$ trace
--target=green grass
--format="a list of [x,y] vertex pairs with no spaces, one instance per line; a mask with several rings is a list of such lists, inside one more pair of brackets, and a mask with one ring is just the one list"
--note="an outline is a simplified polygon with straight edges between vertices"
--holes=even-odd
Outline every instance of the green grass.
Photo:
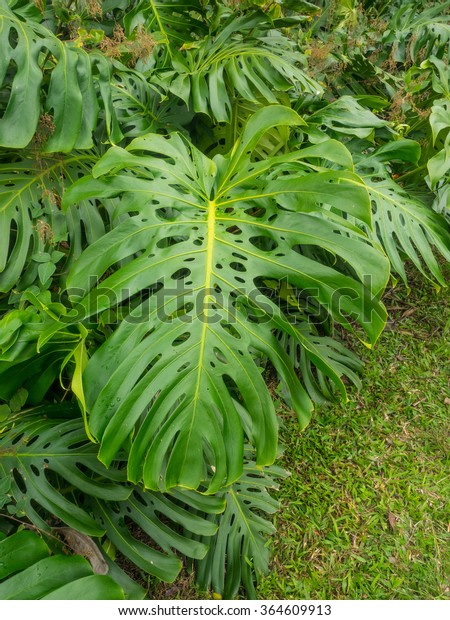
[[450,599],[450,343],[449,295],[445,291],[437,295],[431,285],[417,279],[409,296],[400,285],[398,291],[390,291],[385,300],[392,321],[373,352],[359,349],[366,362],[362,391],[349,390],[349,403],[319,408],[305,432],[299,433],[292,412],[281,409],[283,424],[281,439],[285,446],[283,464],[291,473],[278,494],[282,507],[276,519],[277,531],[270,574],[260,582],[259,598],[274,599]]

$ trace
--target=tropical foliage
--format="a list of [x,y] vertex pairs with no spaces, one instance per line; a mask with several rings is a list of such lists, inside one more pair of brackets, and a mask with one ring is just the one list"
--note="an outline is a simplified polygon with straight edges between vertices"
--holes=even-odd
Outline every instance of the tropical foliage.
[[[308,424],[314,404],[346,397],[348,383],[359,385],[360,360],[337,338],[346,329],[372,348],[388,318],[381,298],[389,279],[407,281],[407,261],[439,288],[446,285],[439,264],[450,257],[449,199],[450,137],[448,54],[450,2],[370,2],[361,10],[353,0],[319,1],[198,0],[166,2],[136,0],[0,1],[0,530],[5,538],[0,543],[0,597],[21,598],[24,575],[35,584],[27,594],[35,598],[78,598],[88,589],[92,598],[143,598],[146,592],[123,571],[131,562],[141,572],[172,583],[186,560],[194,568],[198,584],[220,596],[234,598],[243,584],[248,596],[256,596],[255,582],[268,568],[267,537],[274,532],[270,517],[278,505],[269,493],[287,473],[276,466],[279,424],[273,398],[274,379],[283,400],[297,415],[299,432]],[[88,559],[61,554],[65,539],[72,551]],[[33,554],[11,554],[25,545]],[[43,566],[50,579],[40,584]]]
[[60,554],[55,554],[50,557],[50,550],[47,544],[34,532],[23,530],[11,535],[0,542],[1,575],[0,594],[2,600],[43,599],[47,600],[76,599],[124,599],[123,590],[108,575],[94,574],[87,560],[79,556],[67,556]]

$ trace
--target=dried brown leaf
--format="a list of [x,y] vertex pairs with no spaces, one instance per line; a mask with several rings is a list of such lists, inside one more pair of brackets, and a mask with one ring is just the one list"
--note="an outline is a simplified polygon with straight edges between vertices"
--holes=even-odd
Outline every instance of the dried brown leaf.
[[396,518],[394,514],[390,511],[388,511],[388,520],[389,526],[392,531],[395,531],[396,525]]
[[69,527],[56,528],[61,532],[67,544],[75,553],[84,557],[89,561],[95,574],[108,574],[108,566],[101,553],[94,541],[89,537]]
[[402,313],[402,318],[405,318],[410,316],[414,313],[415,313],[417,309],[415,308],[410,308]]

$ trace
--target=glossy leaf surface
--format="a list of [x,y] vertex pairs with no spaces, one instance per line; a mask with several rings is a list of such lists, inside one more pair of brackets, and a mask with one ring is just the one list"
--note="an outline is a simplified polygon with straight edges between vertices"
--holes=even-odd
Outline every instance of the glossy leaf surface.
[[[250,155],[263,134],[274,125],[304,124],[298,114],[281,106],[272,106],[254,114],[230,154],[209,160],[176,133],[166,138],[152,134],[133,141],[127,150],[112,148],[96,166],[93,177],[80,180],[65,195],[65,205],[87,198],[121,197],[120,212],[134,214],[83,253],[69,276],[68,284],[78,316],[90,316],[126,300],[133,300],[130,315],[89,361],[84,378],[91,433],[101,441],[100,459],[108,465],[132,433],[127,474],[132,481],[143,480],[147,488],[164,490],[176,486],[195,488],[207,481],[209,492],[216,492],[223,483],[235,481],[241,474],[244,437],[256,447],[258,464],[272,464],[276,453],[277,424],[272,402],[254,358],[255,352],[268,357],[276,369],[302,426],[308,422],[312,404],[272,330],[279,329],[296,336],[295,330],[274,302],[261,293],[260,281],[266,277],[288,281],[315,299],[335,320],[352,329],[348,316],[354,317],[374,343],[384,324],[385,313],[376,296],[387,282],[388,266],[385,258],[356,227],[348,226],[343,216],[348,213],[370,226],[370,205],[366,189],[357,176],[345,170],[309,172],[307,160],[328,156],[345,164],[349,159],[348,150],[333,142],[254,163]],[[317,246],[351,266],[355,275],[320,259],[310,258],[303,249]],[[247,415],[243,418],[234,403],[236,399],[243,404]],[[89,288],[101,278],[101,286]]]

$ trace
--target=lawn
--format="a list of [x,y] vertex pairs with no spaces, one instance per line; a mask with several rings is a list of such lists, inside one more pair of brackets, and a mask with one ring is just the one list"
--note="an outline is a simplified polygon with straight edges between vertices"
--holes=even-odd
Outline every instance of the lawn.
[[274,542],[271,572],[260,584],[259,597],[270,599],[450,599],[450,365],[450,297],[446,290],[437,294],[432,286],[417,278],[411,283],[412,291],[408,296],[403,285],[387,293],[385,299],[391,319],[375,350],[365,355],[362,346],[358,348],[366,361],[361,392],[350,389],[348,403],[321,408],[303,433],[297,433],[294,415],[283,408],[280,412],[283,423],[282,434],[285,450],[282,461],[292,475],[283,482],[279,495],[282,509],[277,516],[277,536]]

